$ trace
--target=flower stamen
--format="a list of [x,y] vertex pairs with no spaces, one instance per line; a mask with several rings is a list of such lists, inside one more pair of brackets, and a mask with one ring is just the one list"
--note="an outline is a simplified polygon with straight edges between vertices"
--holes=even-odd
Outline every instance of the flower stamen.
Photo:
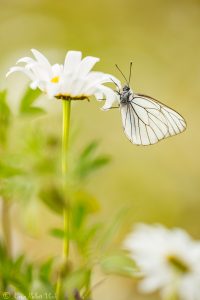
[[60,77],[58,76],[56,76],[52,78],[51,81],[53,83],[58,83],[60,79]]
[[167,258],[167,260],[174,269],[180,273],[188,273],[190,270],[189,266],[181,259],[178,257],[174,255],[169,255]]

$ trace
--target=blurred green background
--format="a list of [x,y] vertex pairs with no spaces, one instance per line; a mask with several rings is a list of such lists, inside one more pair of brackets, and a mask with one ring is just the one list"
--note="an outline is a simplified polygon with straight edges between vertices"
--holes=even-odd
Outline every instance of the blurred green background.
[[[82,50],[84,55],[92,55],[102,58],[95,69],[111,73],[123,80],[113,64],[117,63],[127,75],[130,61],[133,61],[132,87],[135,91],[144,93],[158,99],[180,112],[186,119],[189,128],[183,134],[163,141],[156,145],[147,147],[138,147],[131,144],[125,137],[122,129],[120,113],[117,109],[105,113],[100,110],[101,104],[94,101],[77,103],[73,105],[72,116],[74,126],[82,129],[78,142],[79,146],[92,139],[101,140],[101,150],[112,157],[112,162],[105,170],[100,172],[89,184],[89,188],[100,200],[102,205],[101,218],[107,221],[123,207],[129,207],[130,212],[127,216],[123,231],[119,237],[119,241],[134,222],[160,222],[170,226],[177,226],[185,228],[196,238],[200,238],[199,222],[200,206],[200,161],[199,157],[200,149],[199,129],[200,121],[200,83],[200,0],[150,0],[114,0],[75,1],[29,0],[0,0],[0,39],[1,43],[0,52],[0,88],[8,87],[10,102],[14,108],[17,104],[16,100],[24,89],[26,80],[23,75],[15,75],[5,81],[5,74],[9,67],[13,65],[19,57],[30,55],[29,48],[36,48],[49,57],[51,62],[63,62],[66,50]],[[60,245],[46,235],[46,228],[58,221],[45,209],[40,214],[47,217],[45,224],[38,214],[35,220],[41,230],[36,237],[29,237],[16,229],[16,235],[20,236],[20,244],[16,241],[16,247],[21,247],[26,250],[30,257],[40,258],[60,251]],[[132,300],[134,295],[132,281],[119,278],[105,280],[95,291],[95,300]],[[57,118],[53,124],[60,135],[61,106],[58,102],[54,103],[44,97],[43,104],[51,111],[57,110]],[[47,117],[47,128],[52,126],[51,119]],[[148,299],[137,294],[134,299]]]

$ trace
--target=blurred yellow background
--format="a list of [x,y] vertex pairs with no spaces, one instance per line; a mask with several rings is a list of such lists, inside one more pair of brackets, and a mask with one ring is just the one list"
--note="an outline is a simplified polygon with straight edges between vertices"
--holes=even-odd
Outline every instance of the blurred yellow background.
[[[13,65],[19,57],[30,55],[30,48],[36,48],[49,57],[51,62],[63,62],[66,50],[82,50],[84,55],[92,55],[102,58],[96,69],[111,73],[123,80],[114,65],[118,64],[124,72],[128,75],[129,61],[133,61],[132,89],[147,94],[162,101],[182,114],[186,119],[189,128],[183,134],[163,141],[156,145],[147,147],[138,147],[131,144],[126,138],[122,129],[120,112],[116,109],[105,113],[100,110],[101,104],[94,101],[77,103],[73,106],[72,115],[73,123],[82,128],[80,140],[80,145],[92,139],[101,140],[101,150],[112,156],[112,163],[89,182],[89,190],[100,199],[102,206],[101,218],[107,220],[123,207],[129,207],[132,213],[127,216],[124,233],[136,222],[153,222],[185,228],[195,237],[200,239],[199,219],[200,211],[200,140],[199,136],[200,116],[200,0],[150,0],[108,0],[81,1],[23,0],[0,0],[0,63],[1,67],[0,78],[0,88],[9,87],[10,104],[24,91],[25,79],[23,75],[13,76],[6,83],[5,74],[9,67]],[[46,238],[46,231],[50,224],[57,222],[51,213],[44,209],[43,213],[49,223],[42,221],[43,236],[35,238],[25,235],[21,237],[21,243],[32,258],[59,252],[60,246],[55,239]],[[132,280],[114,278],[106,280],[95,292],[95,300],[133,300]],[[60,122],[61,114],[59,104],[55,103],[58,110],[58,122]],[[137,294],[134,299],[148,299]],[[35,222],[40,224],[39,216]],[[48,104],[55,109],[55,104]],[[50,241],[52,246],[47,246]]]

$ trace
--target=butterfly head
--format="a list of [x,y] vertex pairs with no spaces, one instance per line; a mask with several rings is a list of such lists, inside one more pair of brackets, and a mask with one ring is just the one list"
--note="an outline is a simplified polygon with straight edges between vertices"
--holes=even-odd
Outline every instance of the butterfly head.
[[129,92],[130,91],[130,87],[128,85],[124,85],[123,89],[121,90],[124,92]]

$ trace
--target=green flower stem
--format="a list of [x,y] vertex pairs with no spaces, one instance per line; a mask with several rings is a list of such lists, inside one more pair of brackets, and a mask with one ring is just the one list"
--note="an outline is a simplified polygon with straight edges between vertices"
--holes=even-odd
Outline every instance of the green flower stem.
[[[64,193],[65,195],[65,188],[66,176],[68,169],[68,151],[69,137],[70,123],[71,101],[62,100],[63,116],[62,137],[62,168],[63,186]],[[63,247],[63,253],[64,263],[65,265],[69,257],[69,240],[70,220],[69,222],[70,216],[70,204],[66,202],[66,206],[63,210],[63,228],[64,232]],[[62,281],[61,274],[59,274],[56,290],[56,300],[61,300]]]
[[[63,188],[65,192],[66,173],[67,175],[68,165],[68,150],[69,138],[70,122],[71,102],[71,101],[62,100],[63,108],[63,120],[62,141],[62,166],[63,184]],[[69,217],[70,219],[69,212],[70,207],[69,203],[67,203],[67,207],[64,209],[63,214],[63,223],[64,227],[63,227],[65,235],[64,234],[63,249],[63,256],[65,260],[67,260],[69,255]]]
[[11,256],[12,254],[12,239],[11,232],[10,215],[10,209],[11,205],[10,201],[3,199],[2,200],[2,228],[3,232],[4,240],[5,245],[8,256]]

